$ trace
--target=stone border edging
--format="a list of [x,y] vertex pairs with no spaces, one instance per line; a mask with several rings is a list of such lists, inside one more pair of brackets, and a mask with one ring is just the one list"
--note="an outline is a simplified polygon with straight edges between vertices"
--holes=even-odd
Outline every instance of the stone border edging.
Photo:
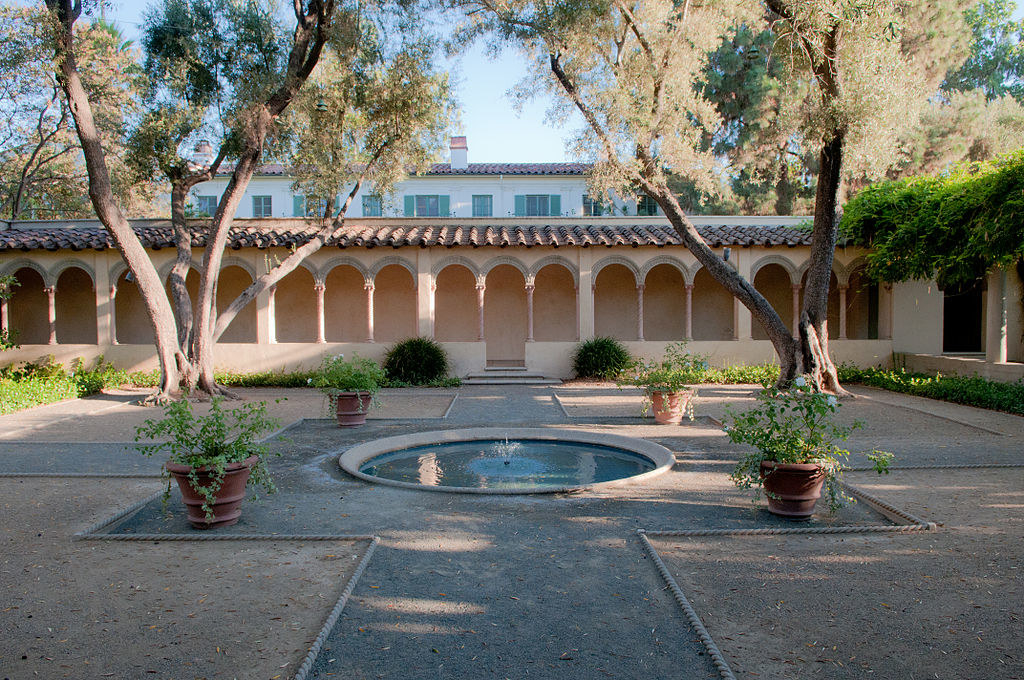
[[754,529],[654,530],[637,529],[637,534],[645,550],[650,556],[666,585],[672,592],[681,609],[707,651],[723,680],[736,680],[735,676],[695,610],[651,543],[648,537],[757,536],[761,535],[887,533],[906,533],[938,530],[938,523],[922,520],[907,512],[900,510],[861,490],[844,482],[840,482],[843,489],[866,502],[884,515],[904,520],[910,524],[845,526],[837,527],[774,527]]
[[[571,493],[642,482],[667,472],[676,462],[674,454],[663,446],[647,439],[561,428],[500,428],[490,427],[420,432],[383,438],[355,445],[337,457],[338,464],[346,473],[363,481],[414,490],[466,494],[513,495]],[[570,441],[616,447],[643,456],[654,463],[655,468],[641,474],[597,483],[558,487],[526,487],[519,489],[500,489],[446,486],[431,486],[393,480],[366,474],[358,470],[362,464],[373,457],[408,447],[430,444],[463,441],[503,439],[502,438]]]
[[650,556],[663,579],[672,593],[687,619],[707,651],[722,680],[737,680],[724,657],[693,607],[673,577],[662,559],[648,539],[645,531],[640,528],[637,532],[644,548]]
[[374,536],[362,558],[350,578],[339,598],[329,614],[295,675],[292,680],[306,680],[308,675],[321,651],[323,646],[334,627],[355,587],[357,582],[366,568],[376,548],[380,541],[379,537]]
[[441,417],[441,419],[446,420],[449,416],[459,396],[459,392],[455,392],[452,399],[444,413]]
[[0,478],[16,478],[20,477],[35,478],[112,478],[141,479],[158,479],[162,477],[162,473],[157,472],[151,473],[140,472],[138,473],[112,473],[90,472],[0,472]]

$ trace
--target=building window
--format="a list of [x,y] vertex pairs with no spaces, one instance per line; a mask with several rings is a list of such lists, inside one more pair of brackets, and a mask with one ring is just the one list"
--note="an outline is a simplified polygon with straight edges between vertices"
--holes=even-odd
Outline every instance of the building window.
[[602,216],[604,213],[604,209],[602,204],[600,201],[589,196],[583,196],[583,216]]
[[196,197],[196,204],[195,213],[199,215],[213,216],[216,211],[218,203],[218,196],[202,195]]
[[658,210],[659,207],[652,197],[646,196],[641,196],[637,203],[637,216],[655,216],[659,214]]
[[551,195],[515,195],[515,216],[561,216],[561,211],[560,202],[561,196],[557,194]]
[[442,216],[446,217],[449,215],[450,197],[447,195],[406,195],[404,201],[404,214],[408,217],[433,217]]
[[382,216],[382,204],[381,197],[377,195],[364,195],[362,198],[362,215],[365,217],[378,217]]
[[272,216],[272,196],[253,196],[253,215],[255,218],[270,217]]
[[493,202],[492,195],[472,195],[472,217],[493,217]]

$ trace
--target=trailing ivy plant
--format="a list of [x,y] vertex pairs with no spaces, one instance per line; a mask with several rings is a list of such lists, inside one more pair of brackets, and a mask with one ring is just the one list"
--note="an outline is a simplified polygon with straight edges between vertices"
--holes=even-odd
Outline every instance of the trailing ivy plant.
[[[279,420],[267,416],[266,402],[248,402],[235,409],[223,409],[223,397],[216,397],[210,401],[210,412],[206,415],[197,415],[188,399],[171,402],[164,407],[164,418],[148,419],[136,429],[136,450],[148,456],[166,451],[170,462],[191,466],[188,478],[196,492],[203,498],[202,508],[208,520],[212,520],[215,496],[223,484],[228,464],[242,462],[255,455],[258,459],[251,471],[247,486],[261,486],[268,494],[277,491],[267,469],[268,444],[257,439],[262,435],[272,431],[279,426]],[[197,470],[205,467],[211,474],[212,482],[205,486],[201,485]],[[171,491],[171,478],[165,467],[162,473],[166,483],[163,499],[166,504]]]
[[869,249],[867,273],[873,279],[893,282],[935,278],[940,288],[971,286],[983,279],[992,268],[1017,266],[1024,257],[1024,148],[987,162],[961,163],[934,177],[915,177],[871,185],[846,204],[841,227],[853,243]]

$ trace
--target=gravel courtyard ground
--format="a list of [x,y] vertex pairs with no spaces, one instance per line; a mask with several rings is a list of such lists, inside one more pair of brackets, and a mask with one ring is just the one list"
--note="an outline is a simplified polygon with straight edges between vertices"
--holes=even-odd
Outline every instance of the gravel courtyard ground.
[[[159,481],[74,474],[158,473],[161,462],[141,457],[130,448],[136,424],[158,413],[131,404],[137,394],[121,392],[0,417],[0,590],[0,678],[292,678],[368,546],[368,541],[315,542],[288,539],[299,534],[373,534],[382,539],[308,675],[312,678],[716,678],[718,673],[639,542],[635,530],[788,527],[753,504],[726,479],[736,452],[717,426],[727,403],[740,410],[753,398],[752,386],[702,387],[694,423],[671,428],[640,419],[637,393],[602,385],[386,391],[383,408],[362,428],[341,430],[322,417],[322,399],[312,390],[238,390],[245,399],[264,399],[286,424],[304,419],[275,441],[271,466],[281,491],[247,507],[233,533],[281,536],[273,541],[74,540],[74,534],[159,491]],[[1020,569],[1024,529],[1024,468],[899,469],[886,477],[851,472],[847,480],[901,509],[940,525],[936,531],[909,534],[655,538],[651,539],[738,677],[1024,678],[1024,633]],[[356,443],[398,433],[501,424],[562,427],[648,438],[676,453],[675,468],[644,485],[556,496],[478,497],[399,489],[353,480],[338,469],[336,456]],[[842,418],[867,422],[850,441],[854,466],[874,447],[895,452],[898,466],[1024,463],[1024,418],[860,388],[857,399],[844,403]],[[158,500],[99,530],[106,534],[191,534],[174,492],[167,512]],[[822,528],[890,522],[862,502],[809,523]]]

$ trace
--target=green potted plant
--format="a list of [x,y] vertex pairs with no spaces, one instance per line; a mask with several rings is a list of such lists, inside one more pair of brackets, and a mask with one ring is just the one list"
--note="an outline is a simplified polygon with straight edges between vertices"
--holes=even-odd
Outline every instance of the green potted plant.
[[[824,486],[832,512],[850,499],[843,493],[839,483],[849,451],[840,447],[836,442],[845,441],[862,423],[858,421],[846,426],[835,423],[833,418],[841,406],[835,396],[814,391],[806,379],[800,375],[789,390],[767,387],[757,396],[758,404],[751,409],[738,414],[727,408],[727,415],[732,422],[724,428],[732,442],[749,444],[755,448],[742,456],[730,476],[738,487],[756,490],[755,501],[763,488],[770,512],[794,520],[808,519],[812,514]],[[879,473],[887,473],[893,454],[875,451],[867,455]]]
[[188,400],[170,402],[164,408],[164,418],[147,420],[136,429],[136,448],[146,456],[165,451],[170,456],[162,471],[167,483],[164,498],[165,504],[170,496],[171,478],[176,479],[188,511],[188,519],[194,528],[203,529],[232,525],[238,521],[247,485],[259,485],[269,494],[276,490],[266,467],[267,445],[258,441],[260,436],[279,427],[278,421],[266,415],[266,402],[248,402],[235,409],[224,410],[222,397],[212,399],[208,415],[197,415]]
[[620,375],[617,381],[620,386],[629,385],[641,388],[644,392],[642,411],[644,416],[650,408],[658,424],[679,424],[685,414],[693,421],[693,400],[696,395],[696,388],[690,386],[702,382],[708,370],[707,357],[686,352],[686,342],[668,344],[663,359],[653,360],[639,358],[632,361]]
[[339,427],[350,427],[364,424],[369,406],[378,403],[377,395],[386,378],[384,370],[376,361],[353,354],[351,359],[345,360],[343,353],[332,357],[325,357],[309,383],[327,396],[329,410],[335,412]]

